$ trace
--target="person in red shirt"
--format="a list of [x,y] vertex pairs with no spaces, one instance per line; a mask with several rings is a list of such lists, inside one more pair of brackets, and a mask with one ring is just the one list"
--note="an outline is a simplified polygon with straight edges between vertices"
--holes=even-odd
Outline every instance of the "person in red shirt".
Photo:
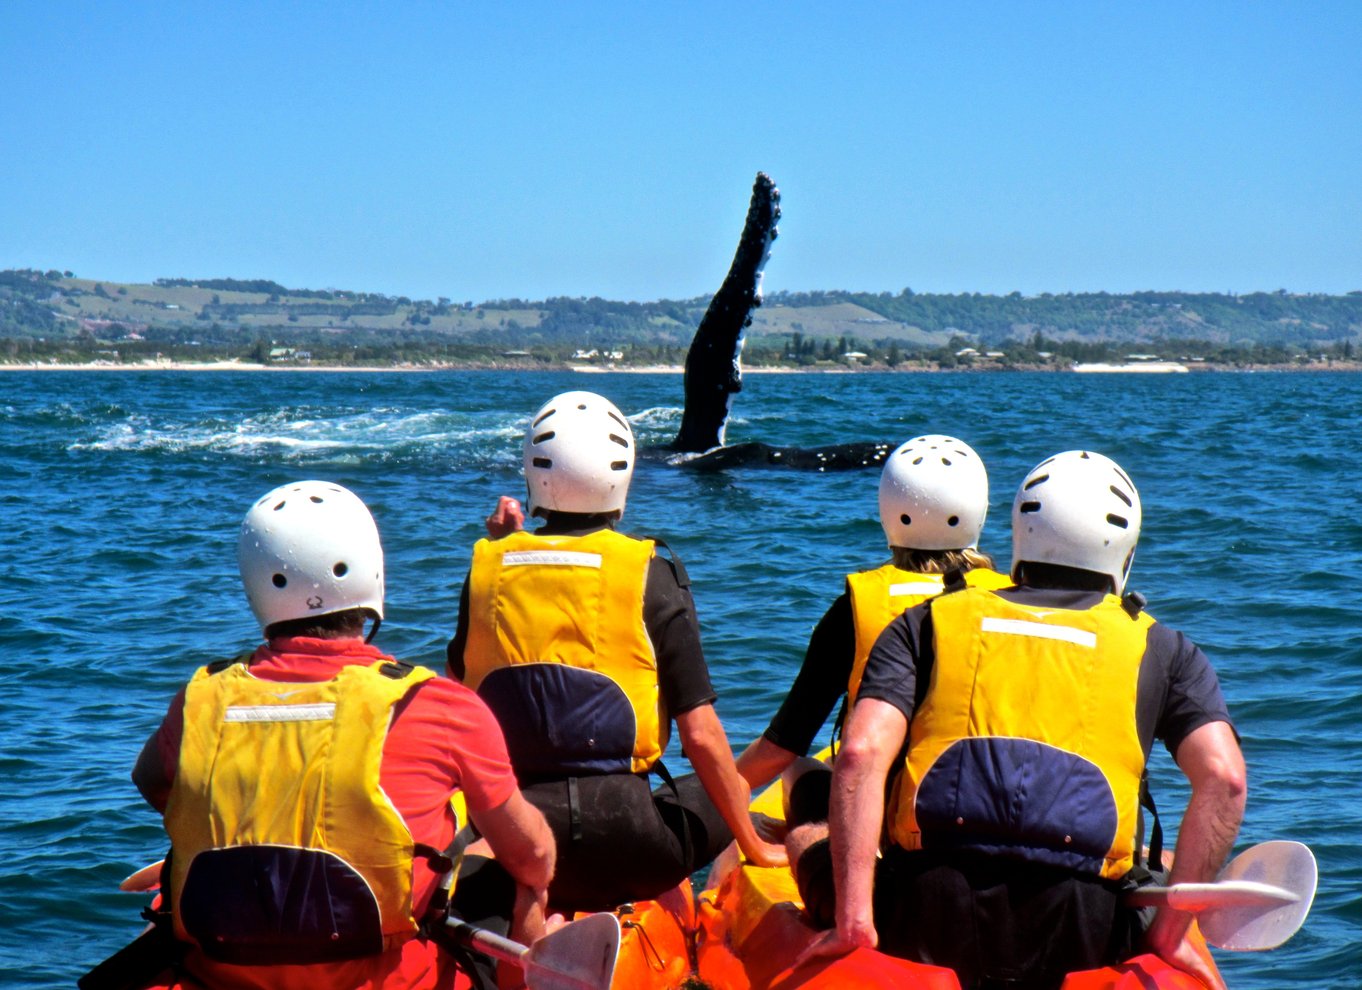
[[181,690],[139,756],[132,779],[150,804],[163,813],[172,846],[165,883],[176,937],[188,946],[176,977],[181,985],[220,988],[441,988],[455,985],[455,961],[423,932],[423,921],[443,900],[441,881],[458,826],[451,799],[461,791],[469,816],[497,859],[466,858],[453,894],[453,909],[471,921],[517,913],[516,937],[529,941],[542,932],[546,892],[554,867],[554,844],[543,816],[520,795],[500,728],[485,704],[461,684],[394,660],[364,639],[367,620],[376,632],[383,615],[383,557],[377,529],[364,503],[340,485],[311,481],[282,486],[257,501],[243,521],[238,554],[244,586],[267,642],[248,655],[206,666]]

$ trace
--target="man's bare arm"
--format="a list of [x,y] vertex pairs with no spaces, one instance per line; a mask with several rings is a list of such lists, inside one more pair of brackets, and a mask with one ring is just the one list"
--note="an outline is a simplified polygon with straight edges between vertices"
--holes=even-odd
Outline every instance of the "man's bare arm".
[[787,865],[784,847],[766,842],[758,835],[749,814],[750,789],[747,783],[739,774],[725,732],[712,705],[704,704],[675,717],[684,750],[703,786],[733,834],[736,842],[745,856],[756,865],[772,867]]
[[860,947],[874,948],[878,941],[873,915],[874,870],[885,815],[884,790],[889,769],[904,743],[909,721],[896,707],[875,698],[860,699],[851,712],[833,769],[830,822],[830,836],[836,892],[837,927],[805,951],[804,956],[839,955]]
[[[1247,793],[1246,770],[1240,747],[1231,727],[1225,722],[1211,722],[1193,731],[1178,747],[1176,760],[1191,784],[1191,796],[1180,826],[1169,884],[1213,881],[1231,850],[1242,820]],[[1195,975],[1211,988],[1223,988],[1223,984],[1186,938],[1192,915],[1161,907],[1146,936],[1149,946],[1166,961]]]
[[496,808],[472,814],[473,820],[497,859],[517,883],[518,891],[511,937],[532,942],[543,934],[547,907],[547,889],[553,875],[556,861],[556,849],[552,833],[541,812],[527,802],[517,790],[511,797]]

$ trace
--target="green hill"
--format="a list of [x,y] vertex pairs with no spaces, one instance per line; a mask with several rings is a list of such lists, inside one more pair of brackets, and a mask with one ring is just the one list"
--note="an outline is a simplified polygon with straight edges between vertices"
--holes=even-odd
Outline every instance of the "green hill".
[[[26,348],[63,346],[89,352],[196,348],[220,354],[250,350],[267,359],[269,349],[286,348],[387,357],[406,352],[476,359],[520,351],[551,361],[567,360],[575,349],[624,350],[636,361],[679,361],[709,299],[629,303],[593,298],[556,298],[545,300],[434,301],[347,290],[291,289],[269,280],[163,278],[149,285],[102,282],[55,271],[0,270],[0,335],[11,358]],[[916,293],[907,288],[899,293],[775,292],[755,314],[748,341],[748,358],[810,362],[860,350],[891,364],[916,354],[951,353],[968,345],[1032,359],[1057,352],[1076,359],[1096,359],[1132,348],[1179,356],[1272,350],[1283,355],[1328,350],[1350,354],[1362,331],[1362,291],[1336,296],[1275,291],[1240,295],[1168,292],[1009,295]]]

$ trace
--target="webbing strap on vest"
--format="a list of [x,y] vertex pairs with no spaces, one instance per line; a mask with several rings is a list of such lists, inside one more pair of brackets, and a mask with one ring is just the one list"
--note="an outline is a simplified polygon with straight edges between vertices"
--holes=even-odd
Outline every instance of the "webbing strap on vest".
[[830,756],[835,757],[842,739],[845,721],[848,715],[848,696],[843,694],[838,712],[833,725],[830,746]]
[[212,662],[206,665],[206,669],[210,675],[218,674],[236,664],[248,664],[253,655],[253,651],[246,651],[234,657],[220,659]]
[[656,771],[670,789],[677,801],[682,825],[682,839],[684,850],[685,875],[689,876],[695,870],[694,857],[694,851],[691,839],[689,818],[681,804],[679,790],[673,777],[660,759],[653,766],[651,770]]
[[442,851],[422,843],[415,843],[413,852],[426,858],[433,869],[440,873],[441,877],[430,899],[422,925],[422,931],[428,938],[434,928],[442,928],[448,911],[451,893],[467,847],[479,837],[471,823],[459,829],[448,847]]
[[663,557],[672,568],[675,574],[678,586],[683,589],[689,588],[691,584],[686,568],[679,557],[662,538],[650,535],[643,538],[651,541],[657,547],[667,551],[667,556]]
[[570,838],[574,841],[580,841],[584,834],[583,829],[577,776],[568,776],[566,780],[568,795]]
[[[1148,776],[1147,771],[1141,776],[1139,799],[1142,806],[1149,810],[1152,818],[1148,858],[1146,864],[1151,870],[1162,871],[1163,834],[1161,824],[1152,793],[1148,785]],[[1142,858],[1142,851],[1137,845],[1135,852],[1137,864]]]

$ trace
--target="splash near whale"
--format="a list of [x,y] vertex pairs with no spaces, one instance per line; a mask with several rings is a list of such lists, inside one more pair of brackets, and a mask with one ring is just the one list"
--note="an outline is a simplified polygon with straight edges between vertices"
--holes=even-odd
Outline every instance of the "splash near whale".
[[836,444],[809,448],[782,446],[753,441],[730,445],[725,444],[725,431],[734,398],[742,389],[741,354],[753,311],[761,305],[761,278],[781,217],[779,191],[768,174],[757,173],[744,227],[729,271],[698,326],[686,357],[684,380],[685,405],[679,432],[670,447],[668,462],[696,469],[715,470],[738,466],[768,466],[827,471],[879,466],[894,448],[894,444],[873,442]]

